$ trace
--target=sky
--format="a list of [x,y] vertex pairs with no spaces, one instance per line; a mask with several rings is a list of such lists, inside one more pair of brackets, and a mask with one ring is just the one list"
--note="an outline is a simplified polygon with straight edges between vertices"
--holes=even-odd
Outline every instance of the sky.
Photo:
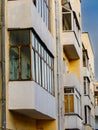
[[84,32],[88,32],[89,34],[92,45],[94,52],[95,60],[94,58],[95,62],[95,77],[98,82],[98,0],[81,0],[82,6],[82,31]]

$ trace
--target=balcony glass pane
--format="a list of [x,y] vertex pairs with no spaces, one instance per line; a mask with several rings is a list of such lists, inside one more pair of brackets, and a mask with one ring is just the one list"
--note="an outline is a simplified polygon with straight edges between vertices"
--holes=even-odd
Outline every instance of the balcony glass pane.
[[19,59],[18,52],[18,48],[11,48],[10,51],[10,80],[18,80],[19,76]]
[[31,71],[30,67],[31,69],[30,64],[30,48],[28,47],[22,47],[21,50],[21,78],[24,79],[30,79],[30,69]]
[[18,46],[19,45],[26,45],[30,43],[30,31],[28,30],[13,30],[15,31],[10,31],[10,45]]
[[30,30],[11,30],[10,32],[9,30],[10,38],[9,36],[10,42],[9,40],[10,46],[10,80],[18,80],[31,79],[31,63],[30,48]]
[[71,17],[71,13],[63,13],[62,18],[62,26],[63,30],[72,30],[72,24]]
[[69,96],[70,104],[70,112],[74,112],[74,96],[72,95]]

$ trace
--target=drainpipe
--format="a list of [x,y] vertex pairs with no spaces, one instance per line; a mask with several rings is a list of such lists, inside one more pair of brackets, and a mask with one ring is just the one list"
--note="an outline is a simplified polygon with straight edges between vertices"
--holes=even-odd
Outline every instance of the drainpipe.
[[59,8],[60,4],[59,6],[59,0],[55,0],[55,16],[56,30],[56,50],[57,64],[57,93],[58,107],[58,130],[64,130],[63,125],[64,121],[63,123],[63,102],[62,93],[63,95],[62,90],[62,56],[61,58],[62,54],[61,56],[62,51],[62,47],[60,43],[60,11],[59,13],[60,7]]
[[2,97],[1,95],[2,99],[2,112],[1,125],[2,125],[1,128],[2,130],[6,130],[6,87],[5,72],[5,0],[1,0],[1,70],[2,84],[2,93],[1,91]]

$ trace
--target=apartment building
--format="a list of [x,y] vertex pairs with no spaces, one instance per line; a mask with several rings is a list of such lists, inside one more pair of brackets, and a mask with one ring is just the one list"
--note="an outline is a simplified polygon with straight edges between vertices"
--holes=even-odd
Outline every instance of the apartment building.
[[94,94],[95,96],[95,130],[98,130],[98,82],[95,82]]
[[82,108],[84,113],[83,114],[83,121],[85,129],[86,130],[91,130],[95,129],[95,110],[94,105],[95,107],[94,100],[94,84],[95,80],[94,69],[94,54],[93,49],[92,47],[90,38],[88,33],[87,32],[83,32],[85,33],[82,33],[82,47],[83,63],[83,69],[82,67],[83,73],[83,96],[84,94],[83,99],[83,105],[82,103],[83,108]]
[[79,0],[70,0],[70,2],[68,1],[62,1],[62,36],[63,54],[63,71],[64,79],[63,77],[64,83],[64,120],[65,118],[64,123],[65,130],[83,130],[82,117],[82,78],[81,68],[82,66],[82,52],[81,33],[81,1]]
[[[94,130],[94,93],[93,89],[94,75],[94,58],[93,51],[91,46],[89,37],[87,33],[83,33],[81,41],[81,0],[1,0],[1,24],[1,35],[0,42],[1,48],[0,81],[1,81],[0,94],[1,101],[0,108],[0,129],[3,130]],[[86,66],[82,66],[89,61],[89,70]]]
[[5,19],[4,27],[4,33],[3,31],[5,42],[4,41],[5,49],[5,61],[6,63],[4,67],[6,72],[4,74],[2,73],[5,78],[6,88],[5,102],[4,103],[6,107],[3,110],[3,118],[0,118],[2,123],[0,127],[1,129],[14,130],[58,130],[57,119],[57,105],[56,82],[56,68],[56,51],[55,28],[55,2],[51,0],[42,0],[42,2],[39,0],[3,0],[2,3],[4,7],[2,13]]

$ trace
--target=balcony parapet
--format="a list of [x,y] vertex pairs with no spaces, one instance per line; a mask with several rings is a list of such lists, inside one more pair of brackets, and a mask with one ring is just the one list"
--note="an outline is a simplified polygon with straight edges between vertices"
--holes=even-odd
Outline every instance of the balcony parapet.
[[9,110],[12,111],[18,112],[27,116],[37,119],[55,119],[56,117],[56,101],[55,97],[50,94],[40,86],[36,83],[33,81],[12,81],[14,82],[9,82]]
[[71,60],[75,60],[80,58],[80,47],[76,36],[74,31],[64,31],[62,34],[62,42],[64,51],[69,59]]
[[68,88],[66,87],[70,88],[68,87],[73,87],[77,89],[80,94],[81,92],[81,84],[79,80],[75,74],[73,73],[67,73],[66,75],[65,73],[64,80],[64,87]]

